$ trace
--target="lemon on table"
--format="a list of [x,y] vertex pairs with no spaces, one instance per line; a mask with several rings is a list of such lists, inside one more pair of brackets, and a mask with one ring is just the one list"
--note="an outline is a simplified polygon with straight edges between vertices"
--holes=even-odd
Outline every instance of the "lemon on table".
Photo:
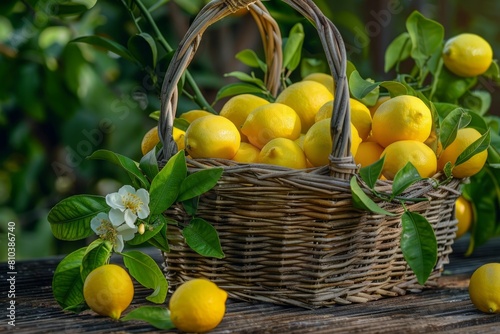
[[[441,152],[438,161],[438,170],[442,170],[448,161],[449,162],[454,165],[458,157],[468,146],[481,137],[481,134],[476,130],[472,128],[463,128],[458,130],[455,140]],[[472,176],[479,172],[483,168],[488,156],[487,149],[478,153],[465,162],[453,168],[452,173],[455,178],[463,178]]]
[[329,74],[319,72],[315,72],[309,74],[304,77],[302,81],[314,81],[324,85],[330,92],[333,96],[335,93],[335,84],[333,76]]
[[232,160],[243,163],[255,163],[258,161],[258,157],[261,150],[251,144],[246,142],[241,142],[238,150]]
[[83,290],[84,298],[88,306],[95,312],[101,315],[110,317],[114,319],[119,319],[123,311],[126,310],[132,301],[134,294],[134,288],[133,283],[128,273],[120,266],[113,264],[107,264],[94,269],[85,279]]
[[423,143],[415,140],[403,140],[401,141],[396,141],[385,148],[381,155],[385,157],[382,174],[387,180],[393,180],[397,172],[403,168],[410,161],[417,170],[422,178],[432,177],[436,173],[437,167],[437,159],[433,150]]
[[169,302],[170,316],[172,323],[181,331],[192,333],[202,333],[207,332],[217,327],[224,317],[226,307],[225,306],[227,298],[227,292],[220,288],[214,283],[209,280],[200,278],[190,280],[180,285],[174,292],[171,297]]
[[190,123],[197,119],[205,116],[214,115],[214,114],[209,112],[205,110],[197,109],[193,109],[180,114],[179,118],[180,118],[184,119]]
[[444,47],[442,56],[444,64],[451,72],[459,76],[466,77],[472,77],[480,75],[487,71],[492,62],[493,56],[493,51],[489,43],[479,35],[468,33],[462,33],[446,41]]
[[500,313],[500,263],[488,263],[481,266],[475,270],[470,279],[468,291],[471,301],[475,306],[479,310],[486,313]]
[[[303,144],[303,149],[307,159],[315,167],[324,166],[329,164],[329,156],[332,152],[333,143],[330,131],[330,127],[331,119],[324,119],[314,124],[306,133]],[[351,122],[350,126],[351,132],[351,152],[352,156],[355,156],[361,141],[361,140],[356,129]]]
[[304,152],[295,141],[285,138],[275,138],[267,143],[261,150],[258,157],[258,162],[268,164],[278,165],[280,166],[297,169],[302,169],[307,167],[306,158]]
[[309,128],[315,123],[315,116],[323,104],[333,99],[333,95],[324,85],[314,81],[307,80],[294,83],[283,90],[276,99],[276,103],[282,103],[292,108],[300,117],[302,128],[301,132],[306,133]]
[[455,216],[458,222],[457,226],[458,228],[455,239],[462,237],[470,229],[473,219],[473,213],[472,204],[463,196],[459,196],[455,203]]
[[294,140],[298,138],[301,132],[301,120],[295,111],[290,107],[281,103],[269,103],[256,108],[249,114],[240,131],[247,136],[249,142],[260,149],[271,140],[278,137]]
[[270,102],[258,96],[250,94],[242,94],[231,97],[222,107],[219,113],[219,115],[223,116],[231,120],[240,131],[240,133],[242,136],[242,141],[247,141],[246,136],[241,132],[241,128],[250,113],[256,108],[266,104],[269,104]]
[[233,123],[225,117],[217,115],[211,115],[195,119],[188,127],[185,134],[185,148],[187,153],[193,158],[211,158],[232,159],[239,149],[241,137],[239,131]]
[[431,111],[423,101],[415,96],[405,95],[401,95],[386,101],[379,106],[373,117],[372,124],[372,138],[382,146],[386,147],[393,142],[401,140],[414,140],[424,142],[429,136],[431,132],[433,121]]

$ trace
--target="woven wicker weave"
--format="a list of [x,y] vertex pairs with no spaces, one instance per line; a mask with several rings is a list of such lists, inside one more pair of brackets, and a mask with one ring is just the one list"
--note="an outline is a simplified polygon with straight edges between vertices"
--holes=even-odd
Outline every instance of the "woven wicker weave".
[[[342,39],[335,27],[310,0],[283,0],[312,22],[317,29],[336,83],[335,110],[331,131],[334,144],[328,166],[306,170],[293,170],[277,166],[258,164],[239,164],[231,161],[214,159],[187,159],[191,171],[217,166],[224,168],[223,176],[214,189],[200,199],[197,215],[212,223],[218,231],[225,259],[204,258],[195,253],[184,243],[180,228],[169,224],[167,234],[172,251],[163,254],[165,259],[165,272],[172,288],[194,277],[207,277],[227,291],[231,297],[236,298],[294,305],[310,308],[374,300],[386,296],[395,296],[423,289],[403,257],[399,244],[401,233],[400,215],[404,209],[397,203],[379,203],[383,208],[398,215],[390,217],[357,210],[352,207],[349,179],[358,172],[350,154],[349,95],[345,74],[346,58]],[[215,0],[208,4],[199,14],[181,43],[166,73],[162,94],[162,113],[160,121],[160,135],[163,145],[163,163],[177,151],[171,135],[177,100],[177,83],[193,57],[204,31],[210,24],[243,7],[249,8],[257,23],[263,39],[268,67],[266,82],[270,91],[277,94],[281,61],[281,41],[278,27],[261,2],[247,0]],[[402,196],[407,198],[426,197],[428,201],[405,204],[408,210],[424,215],[434,228],[438,243],[438,261],[426,285],[435,285],[451,252],[457,224],[453,214],[454,203],[459,194],[460,181],[454,179],[445,186],[435,187],[431,181],[422,181],[412,186]],[[179,205],[165,214],[181,223],[187,223],[189,218]],[[390,191],[391,181],[378,183],[377,189]]]

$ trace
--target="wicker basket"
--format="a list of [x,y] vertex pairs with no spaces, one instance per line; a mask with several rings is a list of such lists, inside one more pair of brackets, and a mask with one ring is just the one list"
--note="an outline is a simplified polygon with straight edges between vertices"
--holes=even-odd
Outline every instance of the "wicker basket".
[[[310,0],[283,0],[312,22],[317,29],[336,83],[335,103],[331,129],[334,144],[328,166],[304,170],[295,170],[269,165],[236,163],[232,161],[213,159],[188,160],[190,170],[194,171],[215,166],[224,168],[223,175],[216,187],[200,199],[198,216],[212,223],[218,232],[226,258],[216,259],[199,256],[186,245],[179,228],[170,224],[166,233],[172,251],[163,254],[165,273],[172,288],[194,277],[205,277],[214,281],[234,298],[293,305],[309,308],[370,301],[387,296],[395,296],[423,289],[403,257],[400,246],[402,206],[396,203],[380,203],[383,208],[399,215],[391,217],[358,210],[352,207],[349,179],[358,172],[350,153],[349,94],[345,73],[346,59],[342,38],[335,27]],[[281,62],[281,41],[278,26],[259,0],[214,0],[202,9],[182,41],[166,73],[162,94],[162,113],[160,121],[160,135],[163,146],[163,163],[177,151],[171,135],[177,100],[177,83],[193,57],[204,31],[208,26],[240,8],[247,7],[255,18],[263,39],[268,67],[266,82],[270,91],[277,95]],[[408,198],[427,197],[428,201],[405,204],[409,210],[424,215],[434,228],[438,243],[438,261],[426,284],[433,287],[447,262],[455,236],[454,202],[459,195],[460,180],[454,179],[445,186],[436,187],[429,181],[422,181],[412,186],[402,195]],[[180,206],[165,213],[171,218],[184,223],[190,219]],[[377,190],[390,190],[391,181],[378,183]]]

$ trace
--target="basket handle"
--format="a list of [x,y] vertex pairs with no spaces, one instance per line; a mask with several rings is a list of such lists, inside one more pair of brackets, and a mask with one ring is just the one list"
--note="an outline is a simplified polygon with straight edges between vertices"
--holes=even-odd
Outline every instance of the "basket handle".
[[[260,1],[256,0],[213,0],[202,8],[180,43],[166,72],[161,91],[161,109],[159,125],[159,133],[160,139],[163,144],[162,158],[167,160],[178,151],[172,137],[173,125],[178,97],[177,85],[181,76],[193,58],[201,39],[202,35],[209,25],[238,10],[247,7],[258,24],[266,52],[266,61],[268,65],[268,70],[266,74],[266,85],[275,96],[278,90],[282,60],[281,49],[281,39],[277,24]],[[333,143],[332,151],[329,157],[331,175],[346,179],[356,172],[356,168],[350,150],[351,143],[350,134],[349,92],[346,75],[346,68],[347,62],[345,48],[342,37],[334,25],[311,0],[281,0],[296,10],[314,24],[317,30],[324,49],[331,73],[335,81],[336,85],[333,113],[330,130]]]

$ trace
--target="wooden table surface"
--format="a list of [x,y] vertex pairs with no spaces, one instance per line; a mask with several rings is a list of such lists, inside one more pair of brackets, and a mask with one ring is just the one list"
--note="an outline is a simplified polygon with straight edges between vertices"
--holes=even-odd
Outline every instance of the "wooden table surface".
[[[430,333],[500,333],[500,314],[494,315],[481,313],[471,304],[467,289],[470,276],[477,267],[487,262],[500,262],[500,239],[494,239],[477,249],[472,256],[465,258],[464,253],[467,246],[467,240],[463,239],[454,244],[454,251],[437,288],[427,289],[420,293],[409,293],[404,296],[387,298],[362,304],[354,304],[313,310],[262,303],[251,303],[228,299],[226,314],[221,324],[210,333]],[[25,333],[149,333],[161,332],[146,323],[137,321],[120,322],[96,315],[91,311],[75,314],[62,311],[53,298],[51,288],[52,275],[61,257],[16,262],[16,317],[15,328],[8,325],[5,313],[8,306],[7,263],[0,263],[0,306],[2,317],[0,324],[0,332]],[[146,304],[145,298],[150,292],[136,284],[136,293],[130,309]],[[156,260],[161,261],[160,254],[153,253]],[[176,329],[171,331],[162,331],[164,333],[177,333]]]

